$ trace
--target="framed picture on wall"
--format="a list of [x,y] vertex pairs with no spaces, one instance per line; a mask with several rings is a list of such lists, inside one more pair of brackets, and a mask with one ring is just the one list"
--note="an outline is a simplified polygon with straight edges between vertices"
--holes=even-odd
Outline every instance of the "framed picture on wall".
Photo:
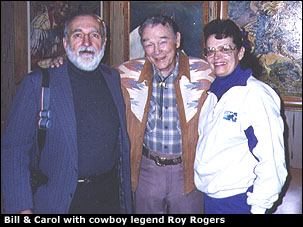
[[273,1],[269,2],[257,1],[229,1],[226,5],[228,13],[227,17],[233,20],[248,33],[249,40],[253,43],[253,53],[259,58],[263,71],[259,79],[270,85],[280,95],[284,102],[286,109],[298,110],[302,110],[302,1]]
[[139,36],[138,29],[141,23],[148,17],[155,14],[163,14],[173,18],[178,25],[182,39],[182,46],[185,53],[190,56],[203,58],[202,51],[204,46],[203,39],[203,26],[210,20],[217,17],[221,7],[225,3],[221,1],[137,1],[111,1],[109,2],[104,2],[105,21],[109,24],[111,32],[109,65],[115,66],[132,59],[143,57],[144,55]]
[[144,52],[140,40],[138,30],[140,25],[146,18],[155,14],[162,14],[171,17],[178,25],[181,35],[181,47],[185,53],[189,56],[201,58],[203,57],[202,51],[204,46],[203,41],[203,25],[207,23],[212,18],[216,16],[217,8],[217,1],[212,2],[202,1],[156,1],[158,2],[150,1],[130,1],[128,4],[128,10],[125,19],[128,20],[125,26],[128,30],[129,37],[125,37],[126,41],[125,43],[129,43],[125,52],[128,56],[128,60],[144,57]]
[[148,17],[152,15],[159,14],[167,15],[173,19],[177,24],[179,28],[181,34],[182,40],[182,46],[185,53],[190,56],[202,58],[202,37],[203,15],[203,1],[197,2],[171,2],[137,1],[130,1],[129,18],[129,29],[130,31],[129,36],[130,48],[129,52],[130,56],[130,59],[136,59],[134,58],[144,57],[144,51],[140,41],[140,37],[138,31],[140,24]]
[[66,55],[63,46],[62,39],[64,35],[64,23],[70,14],[79,11],[90,12],[102,17],[102,2],[98,1],[27,1],[27,11],[28,15],[27,19],[28,23],[28,72],[29,72],[39,67],[45,68],[49,67],[52,59],[56,57]]

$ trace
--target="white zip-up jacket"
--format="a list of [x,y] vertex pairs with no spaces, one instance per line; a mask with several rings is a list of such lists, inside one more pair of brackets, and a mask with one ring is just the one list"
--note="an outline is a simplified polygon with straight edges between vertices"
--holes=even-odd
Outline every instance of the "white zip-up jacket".
[[199,139],[197,144],[195,161],[194,166],[194,180],[197,188],[211,197],[216,198],[225,198],[246,192],[249,187],[253,185],[253,192],[247,192],[248,197],[247,204],[252,206],[251,213],[265,213],[266,209],[271,208],[274,202],[277,200],[287,176],[285,158],[283,132],[284,128],[283,121],[280,114],[280,99],[272,88],[250,75],[247,80],[245,86],[233,86],[226,91],[218,102],[217,96],[210,91],[201,111],[199,121]]

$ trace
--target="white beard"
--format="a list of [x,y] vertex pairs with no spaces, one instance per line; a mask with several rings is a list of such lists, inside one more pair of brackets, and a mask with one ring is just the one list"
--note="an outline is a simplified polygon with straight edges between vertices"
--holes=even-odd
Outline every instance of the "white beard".
[[[95,48],[91,46],[89,47],[85,47],[83,46],[79,48],[77,52],[72,50],[68,42],[67,41],[66,54],[67,56],[70,61],[78,68],[85,71],[92,71],[96,69],[101,61],[104,55],[104,51],[105,47],[104,43],[100,51],[96,54],[96,52]],[[92,52],[95,54],[85,56],[82,54],[81,56],[80,53],[82,51],[87,51]]]

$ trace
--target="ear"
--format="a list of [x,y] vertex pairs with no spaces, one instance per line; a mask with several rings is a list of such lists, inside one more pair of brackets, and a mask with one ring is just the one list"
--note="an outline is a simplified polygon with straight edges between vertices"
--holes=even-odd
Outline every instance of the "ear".
[[176,48],[179,48],[181,43],[181,35],[178,31],[176,34]]
[[242,46],[240,49],[240,51],[238,53],[238,58],[240,62],[244,56],[245,51],[245,47]]
[[104,50],[106,47],[107,39],[106,36],[103,40]]
[[67,44],[66,37],[63,37],[63,45],[65,50],[66,50]]

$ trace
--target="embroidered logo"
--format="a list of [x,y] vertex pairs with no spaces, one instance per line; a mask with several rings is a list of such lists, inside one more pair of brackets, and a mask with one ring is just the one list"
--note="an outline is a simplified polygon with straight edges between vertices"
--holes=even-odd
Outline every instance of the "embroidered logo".
[[230,111],[225,111],[224,114],[223,120],[224,119],[229,121],[232,120],[232,122],[236,122],[237,120],[237,113]]

